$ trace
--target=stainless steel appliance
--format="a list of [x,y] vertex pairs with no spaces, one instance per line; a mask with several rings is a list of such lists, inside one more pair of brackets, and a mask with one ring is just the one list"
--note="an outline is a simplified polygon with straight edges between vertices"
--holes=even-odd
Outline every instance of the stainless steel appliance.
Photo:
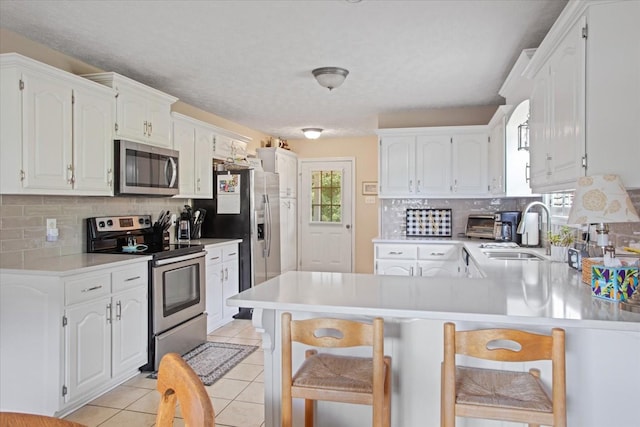
[[499,241],[521,243],[521,236],[517,232],[517,228],[522,216],[521,211],[500,211],[495,213],[494,232],[494,238]]
[[191,244],[174,244],[170,243],[162,220],[152,224],[150,215],[134,215],[87,218],[87,252],[96,253],[113,253],[151,255],[152,259],[149,263],[149,291],[148,364],[140,368],[144,370],[156,370],[164,353],[172,352],[182,354],[206,341],[206,322],[205,305],[206,299],[205,254],[203,245]]
[[[240,253],[239,260],[240,266],[239,291],[243,291],[280,274],[280,221],[279,180],[277,174],[248,169],[231,171],[214,171],[214,199],[193,200],[194,209],[206,209],[206,216],[201,226],[201,235],[205,238],[237,238],[242,240],[239,246]],[[237,193],[229,194],[226,183],[235,176],[239,179]],[[241,308],[237,318],[249,318],[251,314],[250,308]]]
[[178,182],[179,152],[177,151],[124,140],[116,140],[114,158],[115,162],[114,169],[115,186],[116,194],[167,196],[175,195],[179,193]]
[[480,238],[493,240],[495,238],[494,234],[495,218],[494,214],[472,214],[468,216],[465,232],[465,236],[471,238]]

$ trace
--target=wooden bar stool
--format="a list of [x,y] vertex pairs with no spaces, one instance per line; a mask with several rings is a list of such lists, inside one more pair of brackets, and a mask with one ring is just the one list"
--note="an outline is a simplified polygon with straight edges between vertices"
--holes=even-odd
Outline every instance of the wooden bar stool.
[[[282,313],[282,427],[292,427],[292,398],[305,398],[305,427],[313,427],[315,400],[373,405],[373,427],[390,427],[391,371],[391,358],[384,355],[383,341],[384,335],[384,324],[382,318],[375,318],[372,324],[346,320],[325,318],[291,321],[291,313]],[[371,346],[373,355],[369,358],[344,356],[317,352],[316,348],[305,351],[305,360],[297,372],[292,376],[292,345],[293,341],[316,347],[332,348],[362,346]]]
[[173,427],[176,408],[176,403],[180,404],[181,413],[186,427],[215,427],[215,415],[211,400],[201,380],[189,365],[176,353],[168,353],[162,357],[158,372],[157,389],[161,395],[155,427]]
[[[563,329],[553,328],[551,335],[541,335],[518,330],[506,329],[490,329],[470,331],[456,331],[454,323],[444,323],[444,360],[442,365],[441,394],[441,427],[451,427],[455,426],[455,416],[470,417],[527,423],[531,427],[546,425],[558,427],[566,427],[565,341],[565,333]],[[520,362],[540,360],[552,360],[552,390],[550,396],[545,390],[540,380],[540,370],[531,368],[528,372],[507,371],[456,366],[455,354],[460,354],[487,360],[511,362]]]

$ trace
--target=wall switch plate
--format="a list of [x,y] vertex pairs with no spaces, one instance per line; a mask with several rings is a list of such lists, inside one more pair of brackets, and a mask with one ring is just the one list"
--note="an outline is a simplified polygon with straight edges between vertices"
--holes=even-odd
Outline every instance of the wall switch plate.
[[375,204],[375,196],[366,196],[365,199],[365,204]]
[[55,229],[57,224],[57,222],[55,218],[51,219],[46,219],[46,227],[48,230],[51,229]]

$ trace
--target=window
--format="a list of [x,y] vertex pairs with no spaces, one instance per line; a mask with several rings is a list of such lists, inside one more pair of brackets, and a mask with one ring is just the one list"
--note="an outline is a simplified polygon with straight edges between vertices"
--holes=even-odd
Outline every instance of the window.
[[342,170],[323,170],[321,171],[313,171],[311,178],[311,222],[317,222],[342,223]]
[[548,194],[544,196],[543,201],[549,206],[551,215],[553,217],[561,217],[565,219],[568,217],[569,213],[573,200],[573,192],[569,193],[556,193]]

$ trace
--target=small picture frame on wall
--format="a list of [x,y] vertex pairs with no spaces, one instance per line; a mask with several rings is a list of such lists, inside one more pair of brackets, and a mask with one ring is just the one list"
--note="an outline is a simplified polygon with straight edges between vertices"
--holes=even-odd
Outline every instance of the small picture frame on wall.
[[365,195],[377,195],[378,193],[378,185],[377,181],[363,181],[362,184],[362,194]]

